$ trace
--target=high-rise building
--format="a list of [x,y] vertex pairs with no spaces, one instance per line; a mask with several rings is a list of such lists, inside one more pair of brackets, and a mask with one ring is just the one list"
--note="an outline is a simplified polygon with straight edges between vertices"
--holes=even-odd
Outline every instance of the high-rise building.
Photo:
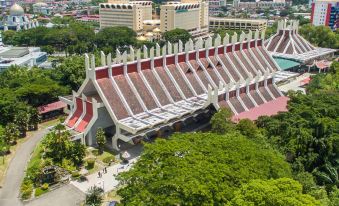
[[152,20],[152,1],[124,1],[110,0],[109,3],[104,3],[100,4],[99,8],[100,20],[100,28],[103,28],[117,26],[126,26],[132,29],[137,32],[143,30],[143,20]]
[[313,3],[312,4],[311,21],[313,25],[317,26],[321,25],[328,26],[333,30],[336,30],[339,26],[339,0],[317,0]]
[[206,35],[208,31],[208,4],[207,2],[187,0],[183,0],[180,2],[169,2],[161,6],[160,11],[160,19],[161,23],[160,28],[161,32],[166,32],[178,28],[184,29],[188,31],[195,37]]
[[217,16],[222,13],[223,13],[222,8],[222,7],[226,6],[226,0],[208,0],[209,10],[209,16]]
[[291,4],[292,3],[286,0],[234,0],[233,2],[233,6],[238,9],[259,9],[257,8],[264,9],[282,9]]
[[6,9],[10,8],[13,4],[14,6],[15,1],[13,0],[0,0],[0,8],[1,12],[5,12],[6,10]]

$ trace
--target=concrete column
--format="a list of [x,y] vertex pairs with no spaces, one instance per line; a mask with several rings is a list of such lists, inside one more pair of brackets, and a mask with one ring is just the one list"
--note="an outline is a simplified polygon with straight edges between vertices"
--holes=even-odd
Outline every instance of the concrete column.
[[179,132],[181,129],[181,123],[179,122],[177,123],[176,123],[172,126],[174,126],[174,130],[175,132]]
[[121,150],[120,149],[118,146],[118,141],[120,133],[120,129],[117,125],[116,127],[116,133],[112,138],[112,148],[117,151]]
[[157,137],[162,137],[163,133],[163,131],[162,130],[158,130],[157,133]]
[[112,138],[112,148],[117,151],[120,151],[120,148],[118,146],[118,141],[119,137],[118,139],[117,135],[114,135]]

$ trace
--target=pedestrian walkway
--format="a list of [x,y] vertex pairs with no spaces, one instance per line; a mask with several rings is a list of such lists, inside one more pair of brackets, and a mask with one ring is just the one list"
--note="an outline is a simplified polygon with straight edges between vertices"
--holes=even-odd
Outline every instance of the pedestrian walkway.
[[128,171],[135,162],[136,162],[138,157],[134,157],[136,158],[130,159],[128,164],[121,164],[121,163],[113,165],[114,166],[107,167],[107,173],[103,173],[103,170],[99,170],[102,175],[100,178],[98,175],[98,173],[96,173],[86,176],[87,177],[87,181],[80,182],[78,181],[71,181],[72,186],[73,185],[83,192],[86,193],[88,189],[89,189],[94,186],[100,187],[106,192],[116,189],[119,183],[115,176],[122,172]]
[[309,78],[312,75],[309,73],[305,73],[301,75],[290,81],[289,83],[279,86],[279,88],[281,91],[286,93],[291,90],[294,91],[300,91],[304,93],[306,92],[304,86],[305,85],[301,82],[305,79]]
[[37,131],[25,142],[18,149],[8,168],[6,176],[5,176],[3,188],[0,189],[0,206],[18,206],[23,205],[19,199],[19,191],[21,183],[23,179],[26,166],[32,152],[36,146],[37,143],[48,133],[48,129],[44,129]]

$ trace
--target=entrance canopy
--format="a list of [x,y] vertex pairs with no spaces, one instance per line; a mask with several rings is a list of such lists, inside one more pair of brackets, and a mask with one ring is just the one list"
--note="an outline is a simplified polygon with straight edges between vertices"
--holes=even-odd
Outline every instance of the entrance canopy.
[[296,61],[291,60],[282,58],[274,57],[274,59],[281,69],[284,70],[290,69],[297,66],[300,66],[300,63]]

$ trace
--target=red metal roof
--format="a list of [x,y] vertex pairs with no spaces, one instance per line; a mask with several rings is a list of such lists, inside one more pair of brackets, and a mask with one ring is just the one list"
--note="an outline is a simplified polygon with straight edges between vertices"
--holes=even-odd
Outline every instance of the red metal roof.
[[52,103],[38,107],[38,110],[39,114],[42,114],[57,110],[61,109],[67,106],[67,104],[65,104],[65,103],[61,101],[57,101],[57,102]]
[[332,63],[324,60],[321,61],[317,61],[316,64],[317,68],[322,69],[324,69],[330,67],[331,64]]
[[288,97],[282,96],[283,97],[278,97],[278,98],[269,102],[263,104],[253,108],[248,111],[243,112],[237,115],[233,116],[232,120],[236,122],[237,122],[242,119],[246,119],[254,120],[258,119],[259,116],[269,116],[277,114],[278,112],[282,112],[287,111],[287,103],[289,99]]

